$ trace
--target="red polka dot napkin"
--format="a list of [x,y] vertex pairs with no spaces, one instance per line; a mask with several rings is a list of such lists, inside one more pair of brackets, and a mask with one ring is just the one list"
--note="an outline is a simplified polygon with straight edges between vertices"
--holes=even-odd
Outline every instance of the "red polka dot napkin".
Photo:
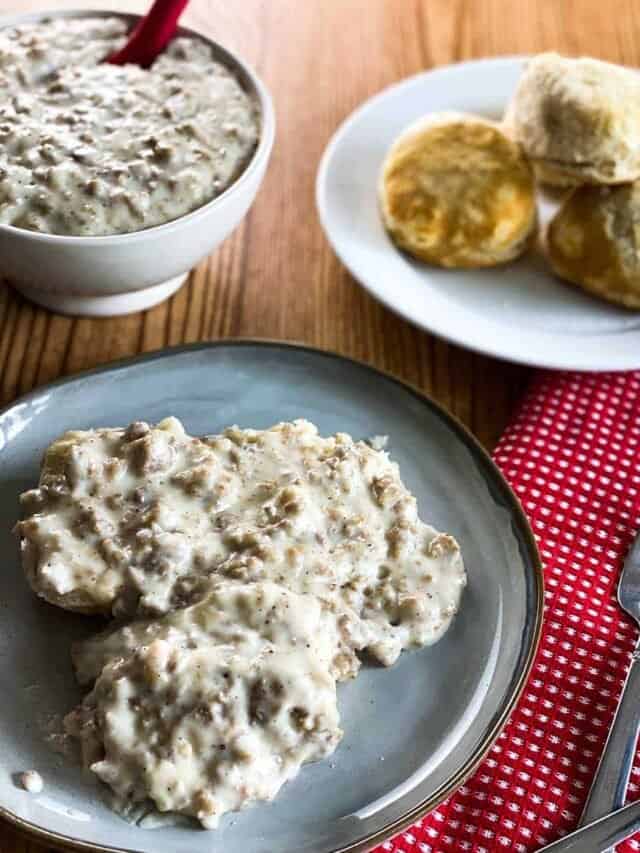
[[[511,720],[476,773],[447,801],[405,833],[377,848],[376,853],[431,853],[512,851],[530,853],[576,826],[610,726],[636,639],[636,630],[616,604],[615,594],[624,556],[640,523],[640,372],[621,374],[544,373],[538,374],[515,419],[495,449],[495,460],[518,496],[530,520],[543,560],[546,586],[544,627],[540,648],[529,680]],[[635,800],[640,792],[640,767],[634,769],[628,797]],[[631,840],[617,848],[625,853],[640,850],[640,842]]]

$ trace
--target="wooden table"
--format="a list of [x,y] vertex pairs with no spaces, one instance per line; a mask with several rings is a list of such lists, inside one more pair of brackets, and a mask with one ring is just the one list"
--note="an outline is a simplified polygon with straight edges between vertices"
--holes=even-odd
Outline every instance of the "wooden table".
[[[187,284],[168,302],[144,313],[108,320],[64,318],[36,308],[4,286],[0,291],[0,395],[5,402],[41,383],[117,358],[186,342],[233,336],[255,336],[299,340],[366,360],[420,386],[455,413],[491,449],[528,381],[530,370],[467,352],[413,328],[366,296],[336,259],[323,236],[314,210],[314,179],[319,157],[333,131],[357,104],[390,83],[431,66],[487,55],[527,53],[555,49],[574,54],[586,53],[629,64],[640,64],[640,7],[631,0],[616,0],[615,5],[595,0],[364,0],[193,0],[185,20],[243,55],[256,68],[274,94],[278,125],[276,146],[265,183],[249,216],[221,248],[193,271]],[[0,853],[42,853],[45,847],[22,839],[6,824],[0,823]],[[82,6],[81,2],[13,0],[15,10]],[[100,8],[138,9],[147,4],[98,2]]]

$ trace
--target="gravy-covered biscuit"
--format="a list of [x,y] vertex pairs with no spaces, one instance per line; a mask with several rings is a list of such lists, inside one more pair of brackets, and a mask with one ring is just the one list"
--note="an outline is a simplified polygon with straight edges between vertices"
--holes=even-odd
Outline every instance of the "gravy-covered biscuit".
[[547,236],[547,247],[549,259],[554,270],[558,275],[609,301],[640,310],[640,181],[613,187],[583,186],[574,190],[550,223]]
[[506,136],[496,124],[482,118],[456,113],[438,113],[421,120],[404,131],[390,149],[383,165],[379,189],[382,217],[387,230],[398,246],[421,260],[445,267],[485,267],[508,262],[523,252],[534,232],[537,218],[533,174],[519,145]]
[[39,486],[22,494],[26,516],[17,526],[25,574],[36,593],[51,603],[70,609],[126,616],[160,616],[197,601],[215,580],[270,581],[321,600],[340,620],[342,633],[352,652],[364,649],[385,665],[392,665],[403,649],[434,643],[443,635],[456,613],[466,576],[457,542],[419,520],[416,499],[403,485],[397,465],[385,454],[341,432],[325,439],[309,421],[278,424],[267,430],[243,430],[231,426],[221,434],[200,438],[189,436],[176,418],[167,418],[154,427],[137,421],[127,427],[68,432],[52,444],[45,455]]
[[208,830],[217,827],[221,816],[259,801],[271,801],[285,783],[296,776],[303,764],[331,755],[342,738],[336,701],[335,681],[310,644],[266,648],[262,654],[246,656],[236,653],[233,646],[205,646],[192,649],[159,639],[138,648],[130,656],[109,662],[98,677],[95,687],[78,708],[65,717],[65,732],[80,743],[83,766],[114,791],[113,807],[124,816],[139,804],[153,803],[157,811],[193,816]]
[[506,122],[532,162],[538,178],[546,183],[562,186],[570,186],[585,183],[607,184],[633,180],[640,177],[640,75],[629,69],[589,58],[572,59],[549,53],[535,57],[528,65],[518,84],[514,98],[507,111]]

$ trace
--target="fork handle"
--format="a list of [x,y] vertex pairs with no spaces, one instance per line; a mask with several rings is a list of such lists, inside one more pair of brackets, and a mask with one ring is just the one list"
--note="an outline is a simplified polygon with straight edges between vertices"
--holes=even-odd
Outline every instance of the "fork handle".
[[635,649],[609,735],[580,821],[580,825],[592,822],[621,807],[624,803],[635,754],[640,728],[640,643]]
[[612,845],[620,843],[640,829],[640,802],[635,802],[595,822],[578,829],[566,836],[538,851],[538,853],[601,853],[606,848],[613,849]]

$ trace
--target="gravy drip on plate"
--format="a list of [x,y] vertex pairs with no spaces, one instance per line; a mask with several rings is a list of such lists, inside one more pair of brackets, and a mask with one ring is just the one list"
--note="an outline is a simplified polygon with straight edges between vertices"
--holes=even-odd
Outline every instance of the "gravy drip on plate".
[[104,63],[103,59],[124,43],[128,25],[119,18],[84,17],[51,19],[0,30],[0,223],[46,233],[81,236],[99,236],[137,231],[174,220],[215,198],[239,176],[253,153],[259,133],[258,107],[230,70],[214,60],[210,45],[196,38],[176,37],[148,71],[133,65],[117,66]]

